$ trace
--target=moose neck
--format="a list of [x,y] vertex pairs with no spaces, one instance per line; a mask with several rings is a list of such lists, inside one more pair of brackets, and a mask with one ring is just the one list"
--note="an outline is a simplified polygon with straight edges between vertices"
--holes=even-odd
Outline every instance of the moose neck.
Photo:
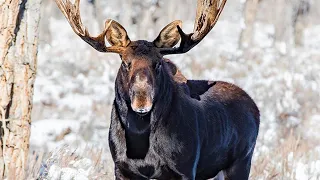
[[156,127],[157,123],[161,121],[165,121],[167,116],[170,112],[171,108],[170,108],[174,95],[175,83],[173,82],[172,75],[169,73],[170,71],[168,66],[167,63],[163,63],[163,65],[162,69],[159,73],[161,74],[156,79],[158,86],[158,91],[157,95],[155,99],[153,111],[151,115],[151,121],[152,125],[151,127],[152,129]]
[[126,145],[127,149],[126,153],[128,158],[135,159],[144,159],[149,149],[149,144],[150,128],[142,133],[136,133],[129,130],[126,130],[125,133]]

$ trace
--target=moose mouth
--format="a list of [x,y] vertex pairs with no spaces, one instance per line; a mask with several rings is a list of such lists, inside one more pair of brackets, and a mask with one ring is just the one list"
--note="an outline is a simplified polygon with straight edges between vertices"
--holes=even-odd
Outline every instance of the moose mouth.
[[141,112],[143,113],[139,112],[136,112],[136,114],[142,117],[148,114],[150,112]]
[[135,108],[132,106],[133,111],[138,115],[142,117],[145,116],[151,111],[152,107],[151,105],[151,107],[139,108]]

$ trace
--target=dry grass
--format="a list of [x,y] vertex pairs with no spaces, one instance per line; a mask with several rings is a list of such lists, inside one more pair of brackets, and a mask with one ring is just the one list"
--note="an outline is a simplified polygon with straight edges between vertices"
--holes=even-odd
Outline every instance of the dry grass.
[[[259,151],[257,153],[253,160],[250,179],[257,180],[294,180],[302,177],[301,172],[308,175],[309,179],[316,180],[320,178],[320,172],[316,172],[316,160],[320,160],[320,154],[310,145],[308,141],[301,138],[301,136],[295,134],[295,130],[291,130],[286,136],[278,142],[276,142],[275,148],[265,152]],[[29,165],[27,171],[27,179],[58,179],[51,173],[58,167],[62,169],[72,168],[76,169],[80,167],[74,164],[81,164],[81,161],[90,160],[92,169],[89,172],[87,177],[90,179],[113,179],[113,162],[109,159],[104,159],[105,156],[111,156],[100,149],[96,149],[92,147],[87,147],[81,151],[78,150],[70,151],[70,147],[66,146],[56,151],[47,154],[43,153],[32,153],[29,158]],[[64,179],[62,173],[57,171],[60,174],[59,179]]]
[[81,169],[82,170],[87,170],[86,176],[90,179],[110,179],[113,175],[112,168],[113,170],[113,163],[109,160],[104,159],[103,156],[106,156],[106,153],[101,149],[96,149],[92,147],[87,147],[82,150],[75,150],[71,151],[67,145],[56,151],[48,153],[39,152],[34,152],[29,155],[29,160],[28,167],[26,171],[27,177],[28,180],[37,179],[65,179],[67,173],[65,172],[72,169],[75,170]]
[[300,135],[295,135],[295,133],[292,129],[288,135],[283,139],[276,143],[275,148],[268,152],[260,152],[255,158],[252,166],[250,179],[257,179],[270,180],[268,179],[290,180],[299,179],[301,171],[299,171],[299,166],[304,165],[306,166],[304,173],[308,175],[310,179],[320,179],[320,172],[315,172],[315,168],[310,164],[314,161],[320,159],[320,154],[314,150],[309,144],[307,140],[302,139]]

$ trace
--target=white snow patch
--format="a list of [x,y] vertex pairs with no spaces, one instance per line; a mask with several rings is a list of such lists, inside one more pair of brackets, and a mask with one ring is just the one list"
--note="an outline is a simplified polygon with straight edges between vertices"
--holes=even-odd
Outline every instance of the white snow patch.
[[80,121],[72,120],[49,119],[48,119],[44,120],[41,120],[33,122],[32,121],[31,132],[30,141],[32,145],[40,147],[42,147],[45,145],[52,148],[49,149],[53,149],[60,143],[58,142],[54,142],[55,137],[62,133],[62,132],[68,128],[70,128],[73,133],[66,136],[65,142],[72,142],[78,139],[77,134],[79,130],[80,126]]

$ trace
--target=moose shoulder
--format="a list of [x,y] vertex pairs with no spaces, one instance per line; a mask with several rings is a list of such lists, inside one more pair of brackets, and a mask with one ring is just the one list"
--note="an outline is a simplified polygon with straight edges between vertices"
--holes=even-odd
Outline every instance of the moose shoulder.
[[[173,62],[163,57],[164,55],[185,53],[198,44],[210,31],[217,21],[227,0],[198,0],[198,4],[194,32],[186,35],[181,28],[181,21],[174,21],[163,28],[156,39],[151,42],[142,40],[131,41],[125,29],[118,23],[112,20],[106,20],[104,31],[96,37],[91,36],[81,22],[79,10],[79,0],[74,4],[67,0],[56,0],[57,4],[68,20],[75,33],[99,52],[111,52],[120,54],[122,62],[118,72],[115,84],[115,99],[113,105],[109,135],[109,146],[115,165],[115,179],[207,179],[215,177],[219,172],[223,172],[226,179],[248,179],[250,171],[251,161],[259,129],[259,110],[251,98],[240,88],[232,84],[219,81],[189,80],[184,77]],[[106,47],[105,38],[112,46]],[[180,41],[179,48],[174,46]]]

